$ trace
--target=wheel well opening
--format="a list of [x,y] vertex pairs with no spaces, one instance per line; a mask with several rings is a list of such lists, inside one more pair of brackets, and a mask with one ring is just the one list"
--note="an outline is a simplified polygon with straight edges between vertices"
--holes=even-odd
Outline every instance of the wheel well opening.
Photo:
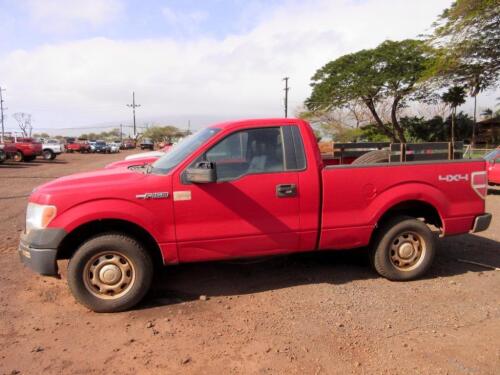
[[141,227],[133,223],[127,221],[114,219],[105,219],[86,223],[75,229],[64,238],[58,249],[57,259],[70,259],[79,247],[87,240],[100,234],[108,232],[119,232],[132,237],[141,243],[151,255],[154,265],[163,265],[163,259],[160,248],[154,238],[145,230]]
[[427,224],[432,225],[439,229],[443,227],[441,219],[437,210],[431,205],[427,203],[422,201],[413,200],[399,203],[392,207],[382,215],[382,216],[378,221],[378,226],[395,216],[408,216],[423,220]]

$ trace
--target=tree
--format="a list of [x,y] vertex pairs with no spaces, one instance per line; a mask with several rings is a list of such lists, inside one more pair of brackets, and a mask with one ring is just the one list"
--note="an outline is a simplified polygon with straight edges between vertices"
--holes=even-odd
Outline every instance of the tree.
[[[444,119],[440,116],[436,116],[430,119],[426,119],[414,116],[401,118],[401,122],[405,124],[405,128],[409,139],[413,142],[443,142],[448,140],[452,124],[452,117],[451,115]],[[455,118],[455,130],[458,139],[470,139],[472,135],[472,126],[473,120],[466,114],[459,112]]]
[[12,115],[18,124],[19,127],[24,137],[31,137],[32,130],[31,119],[31,114],[21,112],[17,112]]
[[455,142],[455,123],[456,111],[457,107],[465,103],[465,89],[460,86],[453,86],[446,91],[442,96],[442,101],[448,104],[451,108],[451,142]]
[[472,143],[475,144],[475,128],[477,108],[477,95],[482,91],[498,84],[500,73],[500,5],[498,0],[456,0],[450,7],[446,8],[434,24],[434,32],[429,41],[432,46],[439,47],[440,51],[432,69],[434,75],[454,84],[467,87],[470,96],[474,98],[474,119]]
[[[405,142],[404,131],[400,125],[398,118],[398,112],[411,100],[423,99],[426,92],[423,82],[425,75],[433,61],[432,52],[422,41],[408,39],[401,41],[385,41],[376,48],[342,56],[319,69],[312,78],[313,92],[304,104],[311,110],[334,108],[343,108],[357,102],[363,103],[369,111],[375,123],[383,133],[394,141]],[[377,110],[377,104],[387,100],[391,101],[390,124],[385,123]]]
[[149,127],[141,136],[144,138],[151,138],[155,142],[167,141],[172,142],[176,138],[182,138],[186,134],[178,128],[174,126],[155,126],[153,127]]

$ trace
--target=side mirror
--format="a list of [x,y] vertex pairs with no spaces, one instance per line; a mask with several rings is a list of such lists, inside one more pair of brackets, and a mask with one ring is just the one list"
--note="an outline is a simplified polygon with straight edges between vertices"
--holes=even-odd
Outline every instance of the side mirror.
[[188,168],[186,171],[186,177],[187,181],[194,183],[212,183],[217,181],[216,166],[214,162],[203,161],[196,164],[195,168]]

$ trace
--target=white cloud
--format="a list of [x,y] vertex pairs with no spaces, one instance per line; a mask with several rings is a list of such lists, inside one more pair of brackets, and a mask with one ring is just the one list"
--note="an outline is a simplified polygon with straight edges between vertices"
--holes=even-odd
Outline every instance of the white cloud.
[[86,26],[96,27],[112,21],[123,11],[122,3],[118,0],[27,0],[24,4],[32,20],[39,29],[52,32],[66,32],[83,25]]
[[[0,76],[5,78],[3,84],[8,88],[7,97],[9,109],[33,113],[36,127],[67,127],[130,119],[129,109],[124,105],[130,101],[131,90],[135,90],[137,99],[142,105],[137,114],[138,119],[171,118],[204,116],[226,118],[276,116],[282,116],[283,76],[290,76],[290,107],[298,106],[310,93],[309,81],[316,69],[342,54],[375,46],[387,38],[396,39],[414,37],[425,30],[442,10],[449,5],[449,0],[434,0],[415,2],[402,2],[398,0],[367,0],[362,2],[317,0],[314,5],[294,2],[277,9],[248,33],[229,36],[222,40],[201,37],[187,40],[159,39],[123,41],[100,38],[43,46],[27,51],[16,51],[6,55],[0,62]],[[177,15],[171,15],[173,22],[177,22]]]

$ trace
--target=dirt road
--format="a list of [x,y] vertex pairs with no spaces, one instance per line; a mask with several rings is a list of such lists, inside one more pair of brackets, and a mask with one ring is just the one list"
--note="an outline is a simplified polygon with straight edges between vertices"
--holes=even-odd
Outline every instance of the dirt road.
[[426,279],[404,283],[390,282],[377,276],[370,268],[363,251],[339,252],[296,255],[249,262],[223,262],[185,265],[167,268],[157,277],[153,289],[142,305],[133,311],[115,314],[96,314],[75,303],[65,283],[65,264],[59,264],[63,271],[62,280],[37,276],[19,262],[16,250],[19,234],[23,227],[26,197],[34,187],[56,177],[97,168],[124,157],[125,153],[116,155],[64,155],[55,161],[0,165],[0,374],[135,374],[140,373],[163,374],[175,373],[212,374],[294,374],[498,374],[500,370],[500,272],[458,261],[464,259],[500,267],[500,191],[492,191],[487,200],[488,211],[494,212],[494,220],[488,232],[447,238],[441,241],[434,267]]

